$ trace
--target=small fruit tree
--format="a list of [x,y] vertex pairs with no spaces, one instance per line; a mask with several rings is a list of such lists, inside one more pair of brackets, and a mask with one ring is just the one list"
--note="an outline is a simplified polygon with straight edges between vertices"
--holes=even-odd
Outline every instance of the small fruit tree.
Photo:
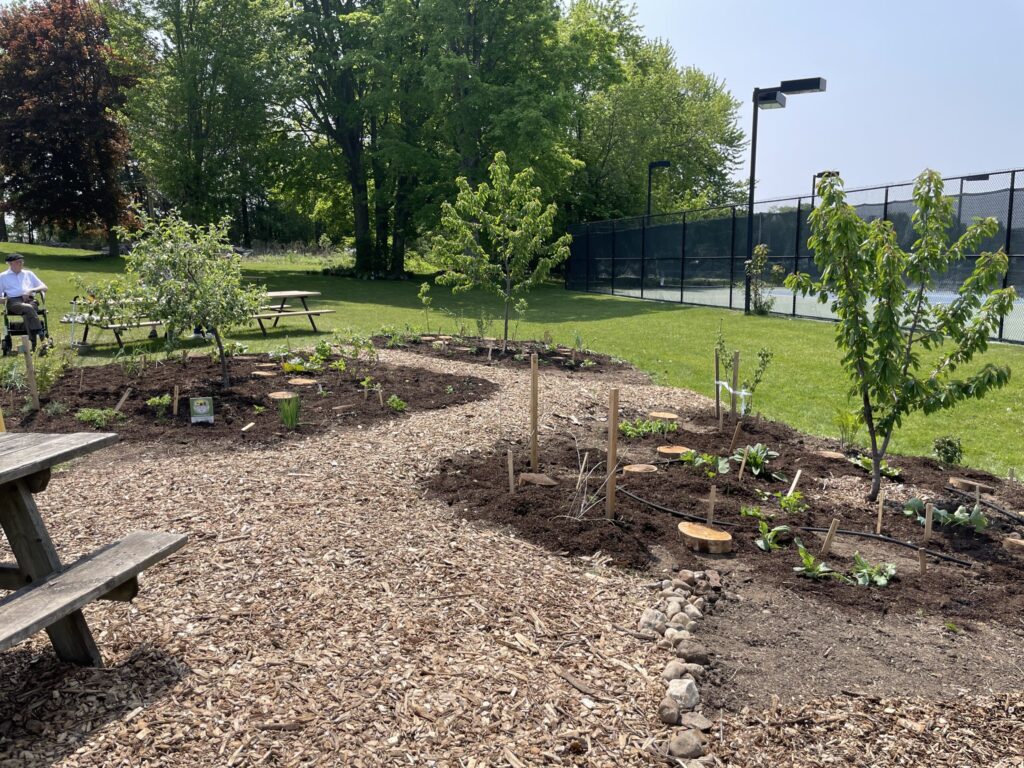
[[979,398],[1009,381],[1010,368],[988,363],[967,373],[962,370],[983,350],[1017,297],[1013,288],[1000,288],[1009,263],[1004,251],[979,253],[970,274],[962,283],[954,299],[947,304],[933,304],[929,297],[938,277],[974,252],[983,240],[997,234],[998,223],[993,217],[977,221],[950,245],[947,239],[953,220],[953,202],[944,196],[940,174],[926,169],[916,180],[913,196],[916,208],[912,221],[917,238],[908,252],[899,248],[893,223],[877,219],[868,223],[859,218],[854,208],[846,203],[841,179],[835,176],[823,178],[819,184],[820,206],[810,215],[811,235],[808,241],[822,275],[816,281],[806,274],[789,275],[785,285],[804,294],[815,293],[821,303],[829,303],[837,318],[836,341],[869,436],[873,479],[869,499],[875,501],[880,489],[882,463],[894,431],[908,414],[919,411],[927,414],[950,408],[965,398]]
[[503,352],[507,349],[510,314],[513,306],[525,306],[524,294],[546,278],[551,269],[568,258],[571,236],[565,235],[550,243],[557,207],[553,204],[543,205],[540,188],[532,186],[533,170],[528,168],[512,177],[504,152],[498,152],[489,169],[490,183],[482,183],[474,191],[464,177],[457,178],[458,193],[455,202],[443,204],[439,231],[433,241],[432,258],[446,271],[437,282],[452,286],[455,293],[480,288],[497,294],[504,302],[504,321]]
[[126,260],[126,278],[140,314],[163,321],[170,337],[180,337],[200,326],[213,334],[221,364],[224,387],[230,384],[227,356],[223,338],[231,329],[247,322],[259,309],[263,288],[243,284],[240,259],[232,250],[227,238],[228,219],[205,227],[191,225],[173,212],[161,220],[141,216],[139,230],[132,235],[136,242]]

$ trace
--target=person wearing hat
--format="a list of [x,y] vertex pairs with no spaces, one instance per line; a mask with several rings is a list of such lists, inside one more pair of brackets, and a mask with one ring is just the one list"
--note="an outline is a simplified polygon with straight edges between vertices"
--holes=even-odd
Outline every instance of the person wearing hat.
[[11,253],[5,258],[9,268],[0,274],[0,292],[5,297],[7,310],[9,314],[22,316],[34,352],[36,348],[37,338],[41,335],[42,325],[38,315],[38,304],[34,299],[34,293],[47,291],[47,286],[31,271],[23,268],[24,258],[21,254]]

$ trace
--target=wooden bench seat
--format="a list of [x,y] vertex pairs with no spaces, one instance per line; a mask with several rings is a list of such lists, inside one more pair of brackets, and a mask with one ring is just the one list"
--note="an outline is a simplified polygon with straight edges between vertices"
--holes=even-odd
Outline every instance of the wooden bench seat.
[[279,319],[289,317],[307,317],[314,331],[318,330],[313,319],[316,316],[333,313],[336,310],[330,309],[318,309],[314,310],[291,310],[287,311],[262,313],[254,315],[251,319],[257,322],[263,335],[267,336],[267,330],[264,324],[264,320],[273,320],[275,328]]
[[91,554],[40,581],[31,583],[0,601],[0,652],[7,649],[75,612],[96,599],[116,592],[117,588],[135,579],[139,573],[184,546],[187,540],[185,535],[151,531],[138,531],[130,534],[123,539]]

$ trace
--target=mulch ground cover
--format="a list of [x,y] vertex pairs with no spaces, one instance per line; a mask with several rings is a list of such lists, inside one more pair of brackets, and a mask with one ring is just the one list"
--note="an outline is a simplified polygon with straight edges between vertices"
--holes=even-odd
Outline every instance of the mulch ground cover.
[[[763,499],[756,491],[786,494],[790,482],[737,476],[737,461],[729,472],[710,479],[702,469],[677,462],[660,464],[656,473],[619,477],[619,487],[646,500],[703,518],[712,484],[718,489],[714,520],[734,533],[734,553],[720,557],[724,569],[738,559],[749,564],[758,578],[781,583],[800,594],[858,610],[912,612],[933,610],[958,621],[987,619],[1015,622],[1024,614],[1024,583],[1020,580],[1021,564],[1001,546],[1001,538],[1015,527],[988,508],[990,528],[978,534],[972,528],[935,526],[928,548],[971,563],[969,567],[946,563],[923,574],[902,564],[896,582],[886,588],[858,588],[835,581],[794,578],[793,567],[800,564],[794,546],[767,555],[756,547],[757,521],[740,515],[740,508],[756,506],[775,517],[771,524],[825,528],[837,517],[843,530],[874,531],[878,506],[865,501],[867,473],[844,459],[826,458],[816,452],[837,446],[770,421],[746,419],[738,446],[762,442],[780,454],[768,466],[792,479],[799,468],[808,510],[797,514],[784,513],[775,498]],[[442,462],[439,473],[429,481],[430,492],[446,500],[463,515],[513,527],[523,538],[567,555],[590,555],[599,550],[618,566],[656,570],[666,566],[705,567],[682,546],[677,517],[619,493],[617,521],[605,520],[603,503],[596,503],[580,520],[579,509],[603,495],[606,426],[598,424],[575,433],[541,434],[540,470],[560,482],[556,488],[522,485],[510,496],[504,446],[497,446],[493,454],[456,456]],[[1020,490],[984,472],[957,467],[951,470],[928,458],[892,456],[888,463],[901,471],[900,482],[882,481],[888,497],[882,533],[920,547],[924,528],[902,513],[904,501],[919,494],[950,512],[966,501],[945,490],[950,475],[973,478],[997,487],[993,500],[1005,509],[1019,511]],[[725,456],[733,434],[730,424],[720,433],[712,410],[685,414],[676,434],[618,441],[620,463],[657,462],[657,446],[678,443],[699,452]],[[853,564],[851,547],[872,553],[870,560],[917,557],[916,551],[860,538],[840,537],[826,561],[835,570],[849,570]],[[793,531],[816,554],[825,534]],[[588,469],[601,462],[582,492],[576,488],[584,455]],[[521,446],[516,451],[516,473],[527,472],[528,452]]]
[[[93,427],[75,417],[82,408],[114,408],[129,387],[130,393],[121,410],[124,415],[103,429],[119,432],[123,440],[177,443],[199,448],[221,444],[225,440],[238,444],[266,444],[315,434],[335,426],[365,426],[386,418],[401,418],[402,414],[444,408],[486,398],[496,391],[496,385],[481,378],[443,374],[432,371],[377,362],[350,363],[344,372],[324,365],[323,370],[286,373],[280,361],[263,356],[239,356],[230,361],[231,385],[223,388],[220,365],[206,356],[190,357],[185,364],[175,361],[149,363],[139,372],[130,372],[120,364],[69,369],[42,398],[41,412],[18,415],[21,398],[4,403],[9,429],[45,432],[85,432]],[[278,391],[292,391],[300,396],[300,424],[294,431],[284,427],[275,402],[267,396]],[[190,424],[189,397],[214,397],[214,424]],[[158,416],[148,399],[170,394],[179,387],[179,413]],[[401,414],[386,403],[393,394],[408,405]],[[380,386],[380,394],[359,384],[367,376],[371,377],[370,387]],[[288,382],[297,378],[313,382],[297,385]]]

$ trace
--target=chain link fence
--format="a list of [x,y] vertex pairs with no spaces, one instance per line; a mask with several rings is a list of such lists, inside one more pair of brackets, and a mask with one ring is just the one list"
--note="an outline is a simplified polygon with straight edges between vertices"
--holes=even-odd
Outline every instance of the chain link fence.
[[[747,251],[747,205],[731,206],[587,223],[570,227],[573,240],[565,277],[566,289],[654,300],[743,310],[745,303],[745,263]],[[997,234],[980,245],[979,253],[1003,248],[1009,255],[1009,269],[1003,284],[1013,285],[1024,298],[1024,169],[946,178],[946,193],[954,200],[955,218],[950,235],[957,238],[976,217],[995,217],[1000,224]],[[769,268],[778,264],[786,274],[798,271],[819,274],[807,244],[809,234],[808,217],[817,202],[814,196],[807,196],[756,202],[753,213],[753,242],[769,246]],[[847,200],[865,220],[883,218],[894,223],[900,247],[908,249],[916,238],[911,222],[914,208],[911,183],[847,190]],[[777,286],[772,288],[773,314],[822,319],[834,319],[827,305]],[[935,303],[950,302],[974,267],[975,254],[940,276],[929,298]],[[994,338],[1007,342],[1024,343],[1024,299],[1018,299]]]

